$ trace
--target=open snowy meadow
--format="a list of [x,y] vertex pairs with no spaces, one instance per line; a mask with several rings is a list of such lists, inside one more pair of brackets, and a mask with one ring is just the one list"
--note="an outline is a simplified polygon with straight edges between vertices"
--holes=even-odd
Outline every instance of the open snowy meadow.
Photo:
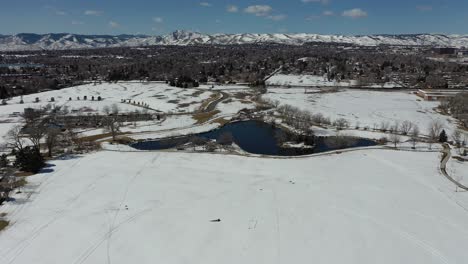
[[0,210],[8,216],[12,224],[0,234],[0,263],[31,264],[74,263],[332,263],[463,263],[468,257],[468,251],[459,248],[468,243],[468,192],[455,192],[455,187],[438,172],[439,155],[435,153],[400,152],[385,150],[368,150],[332,155],[292,159],[266,159],[224,155],[133,152],[122,153],[105,151],[64,160],[52,161],[46,172],[30,177],[26,186],[13,202],[6,203]]
[[282,104],[288,104],[299,108],[302,110],[307,110],[314,114],[319,113],[334,120],[339,118],[343,118],[350,122],[351,127],[357,126],[373,128],[375,126],[380,127],[382,122],[386,122],[391,126],[396,122],[400,124],[405,121],[409,121],[417,125],[422,133],[426,134],[431,123],[436,120],[440,121],[449,135],[456,129],[456,120],[448,116],[441,115],[434,110],[439,104],[439,102],[425,101],[411,92],[399,91],[391,91],[387,92],[366,90],[362,90],[342,89],[336,92],[329,92],[325,89],[283,88],[270,88],[268,92],[264,97],[272,100],[277,100]]

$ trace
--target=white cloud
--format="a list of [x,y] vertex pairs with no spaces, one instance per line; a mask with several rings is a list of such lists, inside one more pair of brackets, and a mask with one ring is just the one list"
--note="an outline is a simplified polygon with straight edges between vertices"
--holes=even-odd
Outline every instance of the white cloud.
[[60,10],[56,10],[55,13],[60,16],[64,16],[68,15],[68,13],[64,11]]
[[434,10],[433,9],[433,7],[431,6],[418,6],[416,7],[417,9],[418,10],[422,12],[426,12]]
[[68,13],[53,6],[45,5],[47,6],[44,6],[45,9],[53,11],[56,15],[61,16],[67,16],[68,14]]
[[101,11],[93,10],[87,10],[83,13],[86,15],[91,16],[99,16],[103,13]]
[[202,6],[206,7],[210,7],[213,5],[211,3],[207,2],[200,2],[199,5]]
[[112,28],[116,28],[120,27],[120,24],[117,22],[113,21],[109,21],[109,26]]
[[279,21],[283,20],[287,18],[287,16],[283,14],[278,14],[280,15],[272,15],[267,17],[267,18],[272,20],[275,21]]
[[328,11],[325,11],[321,14],[324,16],[334,16],[334,12],[332,11],[326,10]]
[[328,4],[329,2],[329,0],[300,0],[304,3],[317,3]]
[[305,18],[307,19],[304,20],[311,21],[316,20],[322,18],[320,16],[316,15],[312,15]]
[[253,6],[248,6],[248,7],[244,9],[244,12],[258,16],[267,16],[271,13],[273,9],[271,6],[267,5],[251,5]]
[[237,13],[239,10],[240,9],[236,6],[234,5],[230,5],[226,7],[227,12],[233,13]]
[[359,8],[355,8],[353,9],[347,10],[342,13],[342,16],[347,17],[354,18],[354,19],[366,17],[368,16],[367,12]]
[[153,17],[152,20],[156,23],[163,23],[164,21],[165,20],[161,17]]

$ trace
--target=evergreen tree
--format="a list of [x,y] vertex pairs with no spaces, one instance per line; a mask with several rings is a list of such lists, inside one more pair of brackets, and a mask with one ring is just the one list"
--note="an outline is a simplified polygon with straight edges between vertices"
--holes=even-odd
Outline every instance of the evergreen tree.
[[14,165],[22,170],[26,172],[30,172],[35,173],[39,172],[45,165],[44,159],[38,149],[33,147],[24,147],[26,148],[20,150],[16,152],[16,159]]
[[0,168],[4,168],[8,166],[9,162],[7,158],[7,155],[6,154],[2,154],[0,157]]
[[442,130],[442,131],[439,136],[439,141],[440,143],[444,143],[447,142],[448,138],[446,133],[445,130]]

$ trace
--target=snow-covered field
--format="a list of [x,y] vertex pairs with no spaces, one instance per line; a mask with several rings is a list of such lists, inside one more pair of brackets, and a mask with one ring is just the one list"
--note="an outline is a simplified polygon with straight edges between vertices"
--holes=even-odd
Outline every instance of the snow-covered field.
[[[196,89],[183,89],[175,87],[171,87],[164,83],[119,82],[119,83],[88,84],[64,89],[23,96],[24,104],[19,104],[21,97],[15,97],[5,106],[0,106],[2,113],[6,114],[10,114],[14,112],[21,112],[27,107],[38,108],[49,104],[61,106],[67,106],[70,110],[78,110],[84,107],[89,108],[94,112],[102,112],[105,106],[110,106],[116,102],[123,113],[143,109],[140,107],[122,103],[121,99],[130,99],[133,101],[148,104],[150,108],[165,112],[191,112],[199,108],[202,102],[210,97],[213,93],[209,91],[200,91]],[[98,96],[102,97],[104,101],[97,101]],[[49,102],[53,96],[56,102]],[[41,102],[35,103],[36,96]],[[95,101],[91,101],[92,96],[95,96]],[[83,100],[83,96],[87,96],[87,100]],[[69,98],[73,99],[70,102]]]
[[[266,81],[266,85],[279,86],[285,86],[316,87],[343,87],[362,86],[356,80],[330,81],[325,76],[309,75],[280,74],[275,74]],[[387,82],[389,83],[369,85],[365,87],[372,88],[389,88],[402,87],[398,84],[393,82]]]
[[392,92],[370,91],[355,90],[343,89],[342,91],[334,93],[314,93],[304,94],[304,89],[293,88],[291,89],[280,89],[270,88],[264,97],[273,100],[278,100],[282,104],[287,104],[298,107],[303,110],[307,110],[313,113],[322,113],[324,116],[329,117],[333,120],[340,118],[346,118],[353,127],[358,123],[362,127],[368,126],[372,129],[376,123],[380,127],[381,122],[388,122],[390,126],[397,122],[410,121],[418,125],[422,133],[426,133],[429,126],[434,120],[438,120],[443,124],[449,136],[456,126],[455,120],[450,117],[442,115],[434,111],[434,108],[438,106],[439,102],[433,102],[425,101],[410,92]]
[[[447,166],[448,167],[447,171],[449,175],[454,175],[454,179],[459,182],[465,185],[466,186],[468,186],[468,162],[462,162],[455,159],[450,159]],[[456,154],[456,150],[452,150],[452,154]]]
[[0,263],[28,264],[83,263],[285,263],[465,263],[468,254],[463,245],[468,244],[468,193],[456,192],[454,186],[438,173],[439,154],[435,153],[396,152],[387,150],[366,150],[327,156],[292,159],[263,159],[224,155],[167,153],[125,153],[104,151],[66,160],[53,161],[49,172],[28,178],[28,184],[17,197],[0,208],[0,213],[6,213],[12,224],[0,233]]
[[[67,107],[72,114],[102,114],[105,108],[117,104],[121,112],[143,111],[142,107],[120,102],[124,99],[147,104],[150,108],[167,113],[188,114],[184,116],[171,116],[163,123],[151,123],[139,122],[136,127],[126,127],[121,130],[125,132],[138,133],[149,131],[164,131],[157,135],[176,135],[182,133],[192,133],[186,128],[193,125],[197,122],[190,114],[198,110],[205,103],[211,100],[212,96],[219,96],[215,90],[222,90],[232,95],[250,89],[245,86],[236,85],[228,86],[217,86],[213,89],[206,85],[196,89],[183,89],[175,87],[171,87],[164,83],[144,83],[131,81],[127,82],[94,84],[88,84],[55,91],[51,91],[23,96],[24,104],[20,104],[21,97],[15,97],[8,101],[7,105],[0,105],[0,145],[5,142],[4,136],[10,129],[21,121],[20,115],[11,116],[15,113],[23,113],[24,109],[29,107],[38,109],[48,104]],[[229,102],[219,103],[216,108],[220,112],[212,118],[228,118],[244,108],[254,108],[255,104],[249,103],[233,97]],[[81,136],[88,136],[103,133],[102,129],[84,131]],[[205,131],[217,127],[210,124],[204,127],[198,126],[196,131]],[[180,133],[170,133],[178,128],[183,129]],[[146,138],[146,135],[139,135],[134,138]],[[98,96],[103,97],[102,101],[97,100]],[[55,102],[50,102],[53,96]],[[86,95],[88,100],[83,100]],[[35,102],[38,97],[40,102]],[[93,96],[95,100],[91,101]]]
[[330,87],[328,86],[337,87],[348,87],[352,84],[348,81],[339,82],[335,81],[328,81],[325,76],[305,75],[294,75],[280,74],[276,74],[267,80],[266,83],[267,85],[288,86],[307,86]]

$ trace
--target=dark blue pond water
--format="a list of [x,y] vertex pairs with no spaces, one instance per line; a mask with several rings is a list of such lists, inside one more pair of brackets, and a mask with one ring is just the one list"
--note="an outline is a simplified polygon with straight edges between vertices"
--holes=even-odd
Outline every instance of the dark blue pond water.
[[[228,138],[232,137],[232,140],[241,148],[247,152],[255,154],[286,156],[296,156],[347,148],[369,146],[377,145],[375,142],[367,139],[353,138],[340,138],[339,143],[335,142],[334,137],[308,137],[295,135],[280,128],[260,121],[252,121],[254,120],[231,123],[226,125],[219,129],[204,133],[184,137],[172,138],[150,141],[141,142],[130,145],[138,150],[157,150],[177,148],[189,142],[208,140],[217,140],[221,142]],[[283,142],[304,142],[308,145],[313,145],[315,148],[289,148],[281,147]]]

